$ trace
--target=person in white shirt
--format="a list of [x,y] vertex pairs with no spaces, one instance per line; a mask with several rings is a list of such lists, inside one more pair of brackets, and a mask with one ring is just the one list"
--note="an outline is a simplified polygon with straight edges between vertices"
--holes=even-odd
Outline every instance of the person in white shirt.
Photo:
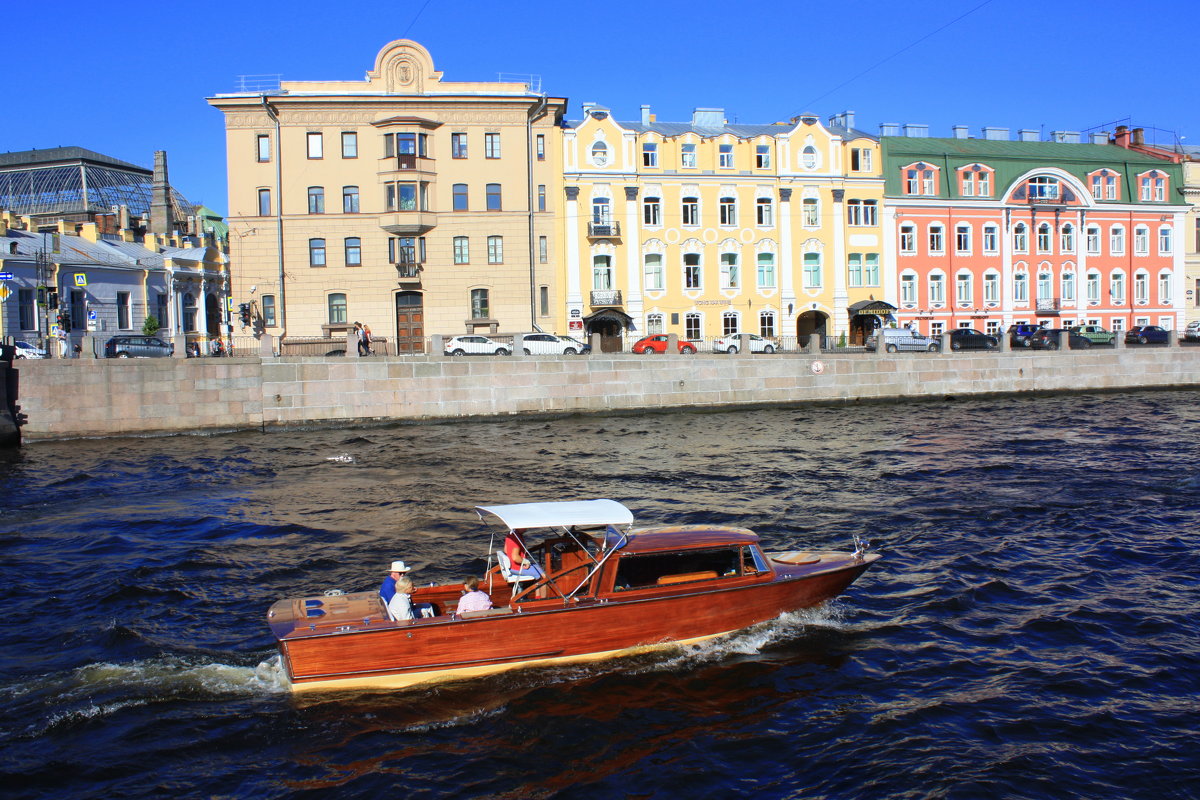
[[414,618],[411,596],[413,589],[413,582],[406,576],[401,576],[395,582],[395,593],[387,605],[389,616],[393,621],[410,620]]
[[479,590],[479,579],[471,575],[463,582],[464,592],[457,605],[457,611],[460,615],[465,612],[487,610],[492,608],[493,604],[487,593]]

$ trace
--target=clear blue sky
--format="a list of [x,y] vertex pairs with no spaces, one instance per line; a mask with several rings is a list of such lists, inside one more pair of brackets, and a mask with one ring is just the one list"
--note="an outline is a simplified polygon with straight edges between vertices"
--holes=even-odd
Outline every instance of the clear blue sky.
[[618,119],[637,119],[640,104],[650,104],[661,121],[683,121],[696,106],[725,108],[729,121],[766,124],[807,111],[825,117],[848,108],[857,112],[857,127],[877,134],[879,122],[929,123],[932,135],[948,136],[952,124],[966,124],[975,136],[984,125],[1044,130],[1081,130],[1120,121],[1164,130],[1159,139],[1200,145],[1200,65],[1196,58],[1197,4],[1178,0],[1144,5],[1108,0],[922,0],[844,3],[562,2],[443,0],[330,4],[304,0],[115,5],[71,0],[49,6],[14,2],[6,9],[5,98],[0,134],[0,152],[75,145],[149,167],[156,149],[167,150],[172,183],[187,197],[227,213],[223,116],[204,102],[212,94],[233,91],[238,74],[280,73],[285,80],[362,79],[382,45],[405,35],[425,45],[448,80],[494,80],[499,72],[539,74],[547,93],[570,98],[570,118],[579,119],[581,101],[596,101],[611,108]]

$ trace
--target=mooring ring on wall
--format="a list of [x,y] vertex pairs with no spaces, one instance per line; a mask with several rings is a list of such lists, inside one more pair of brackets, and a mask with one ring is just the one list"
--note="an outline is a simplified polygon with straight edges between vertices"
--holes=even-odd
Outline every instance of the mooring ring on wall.
[[811,369],[814,374],[819,375],[823,373],[824,369],[824,365],[822,361],[816,360],[811,363]]

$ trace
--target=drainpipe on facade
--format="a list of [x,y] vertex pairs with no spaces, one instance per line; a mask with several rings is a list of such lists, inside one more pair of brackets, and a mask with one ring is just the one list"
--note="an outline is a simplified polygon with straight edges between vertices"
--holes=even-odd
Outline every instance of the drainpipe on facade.
[[281,166],[282,158],[281,126],[279,117],[275,109],[268,101],[266,95],[262,95],[263,108],[274,123],[275,131],[275,208],[278,262],[277,272],[278,294],[276,305],[279,331],[279,350],[282,355],[282,341],[286,334],[286,303],[284,283],[284,265]]
[[535,224],[535,200],[533,167],[536,156],[534,151],[532,125],[545,115],[548,105],[546,96],[542,94],[537,105],[527,115],[527,202],[530,304],[530,329],[535,331],[540,330],[537,325],[537,302],[536,269],[537,260]]

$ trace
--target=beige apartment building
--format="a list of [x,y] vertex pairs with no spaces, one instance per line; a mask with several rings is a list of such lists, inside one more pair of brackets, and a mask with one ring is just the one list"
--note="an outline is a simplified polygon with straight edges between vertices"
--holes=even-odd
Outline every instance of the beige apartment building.
[[389,352],[421,352],[429,334],[496,333],[554,329],[555,312],[563,306],[555,274],[555,215],[563,195],[558,131],[566,100],[543,95],[536,77],[500,82],[452,82],[443,80],[429,53],[415,41],[397,40],[383,47],[363,81],[285,81],[268,91],[218,94],[207,101],[225,114],[231,256],[234,263],[233,303],[250,305],[253,327],[279,337],[340,337],[358,320],[370,326],[374,336],[390,339]]

